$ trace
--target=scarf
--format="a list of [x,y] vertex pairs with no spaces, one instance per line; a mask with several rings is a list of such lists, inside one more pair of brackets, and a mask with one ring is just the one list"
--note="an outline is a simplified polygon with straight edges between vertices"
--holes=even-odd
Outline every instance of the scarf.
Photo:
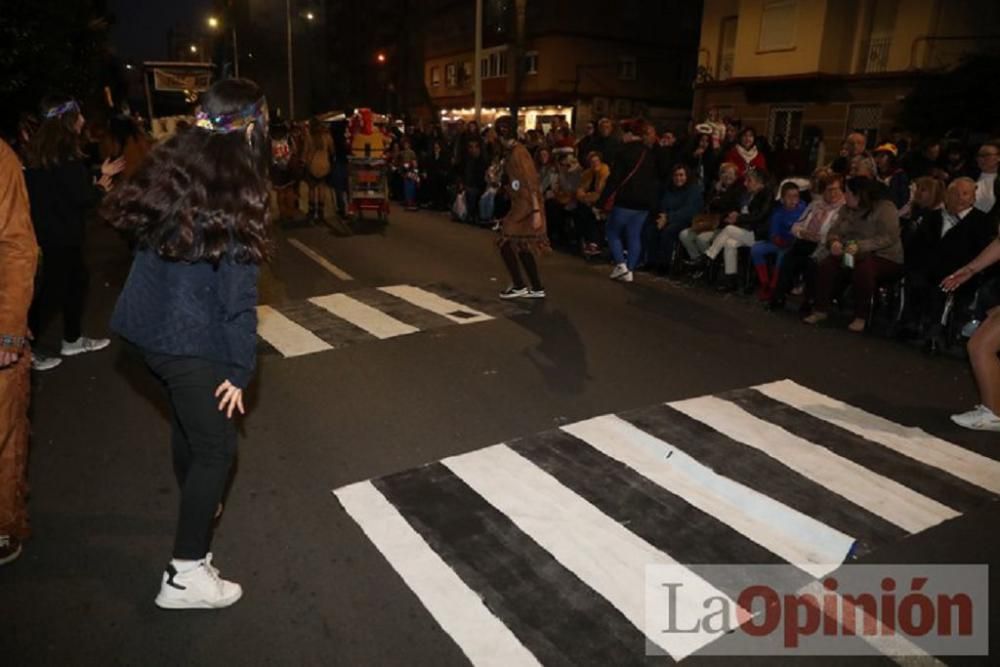
[[754,146],[749,150],[745,149],[742,145],[738,144],[735,147],[739,155],[745,162],[748,166],[758,155],[758,150],[756,146]]

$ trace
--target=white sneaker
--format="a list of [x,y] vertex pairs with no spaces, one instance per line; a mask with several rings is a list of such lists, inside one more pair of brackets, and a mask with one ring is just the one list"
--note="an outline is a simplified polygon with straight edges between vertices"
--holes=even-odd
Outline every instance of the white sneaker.
[[542,299],[546,297],[546,293],[544,289],[538,290],[529,289],[525,297],[535,299]]
[[622,263],[615,265],[610,275],[610,279],[615,280],[622,278],[625,274],[630,273],[628,269],[626,264]]
[[178,572],[173,565],[169,564],[163,574],[160,591],[155,600],[157,606],[164,609],[214,609],[227,607],[239,600],[242,595],[242,589],[239,584],[222,579],[219,575],[219,571],[211,564],[211,553],[193,568],[184,572]]
[[620,281],[629,283],[633,282],[634,276],[632,271],[627,271],[626,273],[619,277]]
[[37,352],[33,352],[31,362],[32,369],[36,371],[45,371],[53,369],[60,365],[62,363],[62,359],[58,357],[51,357]]
[[82,336],[74,342],[70,342],[63,340],[60,353],[64,356],[72,356],[101,350],[109,346],[111,340],[106,338],[93,339]]
[[529,296],[529,291],[527,287],[517,288],[512,285],[507,288],[499,294],[499,298],[504,299],[513,299]]
[[977,405],[974,409],[968,412],[954,415],[951,416],[951,420],[958,425],[968,429],[986,431],[996,431],[1000,432],[1000,417],[984,405]]

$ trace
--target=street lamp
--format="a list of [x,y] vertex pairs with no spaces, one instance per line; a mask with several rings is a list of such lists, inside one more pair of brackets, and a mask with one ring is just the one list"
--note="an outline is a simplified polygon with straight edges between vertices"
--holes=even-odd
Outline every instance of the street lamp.
[[[234,21],[231,29],[233,44],[233,54],[234,76],[239,79],[239,59],[237,35],[235,21]],[[207,20],[207,24],[211,30],[218,30],[221,25],[220,19],[214,16],[210,16]]]
[[307,20],[312,21],[315,19],[315,15],[313,12],[309,11],[305,13],[305,17]]
[[189,45],[189,49],[192,54],[196,54],[198,51],[198,47],[194,44]]
[[380,64],[385,64],[387,59],[385,53],[383,52],[378,52],[376,56],[376,61]]

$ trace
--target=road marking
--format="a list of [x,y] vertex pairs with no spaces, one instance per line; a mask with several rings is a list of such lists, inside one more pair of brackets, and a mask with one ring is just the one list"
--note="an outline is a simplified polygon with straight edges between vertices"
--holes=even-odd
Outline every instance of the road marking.
[[305,328],[294,322],[270,306],[262,305],[257,308],[258,316],[258,335],[280,352],[285,357],[299,356],[332,349],[330,345]]
[[[488,502],[503,513],[519,528],[586,584],[606,599],[653,642],[677,659],[683,658],[717,638],[709,632],[673,633],[669,637],[654,631],[646,621],[646,596],[656,594],[646,587],[656,583],[645,578],[646,567],[657,564],[675,566],[684,573],[684,585],[676,598],[680,615],[701,613],[703,601],[709,599],[730,598],[709,583],[601,512],[585,499],[569,490],[550,475],[505,445],[501,444],[441,461],[453,472]],[[736,605],[730,600],[730,607],[735,621]]]
[[836,493],[848,501],[860,505],[909,532],[915,533],[960,515],[956,511],[893,480],[880,475],[853,461],[812,443],[768,422],[758,419],[735,404],[711,396],[669,403],[671,407],[710,426],[720,432],[768,455],[813,481]]
[[380,339],[386,339],[402,335],[417,333],[419,329],[396,319],[369,305],[342,293],[308,299],[309,301]]
[[370,482],[361,482],[333,492],[348,513],[361,527],[366,535],[410,587],[439,624],[458,644],[474,665],[504,667],[515,665],[528,667],[539,664],[535,657],[524,647],[507,626],[491,613],[477,594],[471,590]]
[[288,243],[302,252],[308,257],[313,260],[329,272],[341,280],[348,281],[354,280],[352,276],[335,265],[318,253],[296,239],[290,238]]
[[469,324],[493,320],[491,316],[440,296],[420,288],[408,285],[398,285],[378,288],[382,291],[444,317],[458,324]]

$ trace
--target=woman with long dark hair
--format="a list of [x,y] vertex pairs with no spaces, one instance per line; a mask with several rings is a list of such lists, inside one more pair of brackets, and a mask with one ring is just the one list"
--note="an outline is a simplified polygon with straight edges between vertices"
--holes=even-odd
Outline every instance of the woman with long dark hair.
[[[31,141],[26,179],[36,236],[42,252],[41,279],[29,316],[30,327],[38,341],[42,340],[44,329],[54,303],[58,302],[63,318],[63,338],[60,351],[64,357],[105,349],[111,341],[106,338],[90,338],[82,335],[82,321],[88,278],[83,251],[87,215],[99,202],[103,192],[112,188],[112,178],[126,167],[125,159],[106,160],[101,167],[101,176],[96,182],[85,162],[81,146],[81,135],[85,122],[77,101],[65,96],[51,96],[42,101],[41,110],[44,119]],[[60,364],[62,359],[35,351],[32,364],[36,370],[48,370]]]
[[258,265],[269,258],[267,177],[269,157],[267,105],[259,88],[251,81],[230,79],[215,84],[202,98],[195,127],[179,133],[155,149],[137,173],[106,201],[105,217],[114,226],[133,235],[138,245],[135,260],[112,317],[112,328],[137,349],[155,376],[164,384],[170,403],[174,471],[182,496],[172,558],[163,575],[157,606],[174,609],[225,607],[237,601],[242,592],[240,585],[221,579],[209,551],[213,526],[236,453],[237,435],[233,415],[244,412],[243,396],[255,368]]

